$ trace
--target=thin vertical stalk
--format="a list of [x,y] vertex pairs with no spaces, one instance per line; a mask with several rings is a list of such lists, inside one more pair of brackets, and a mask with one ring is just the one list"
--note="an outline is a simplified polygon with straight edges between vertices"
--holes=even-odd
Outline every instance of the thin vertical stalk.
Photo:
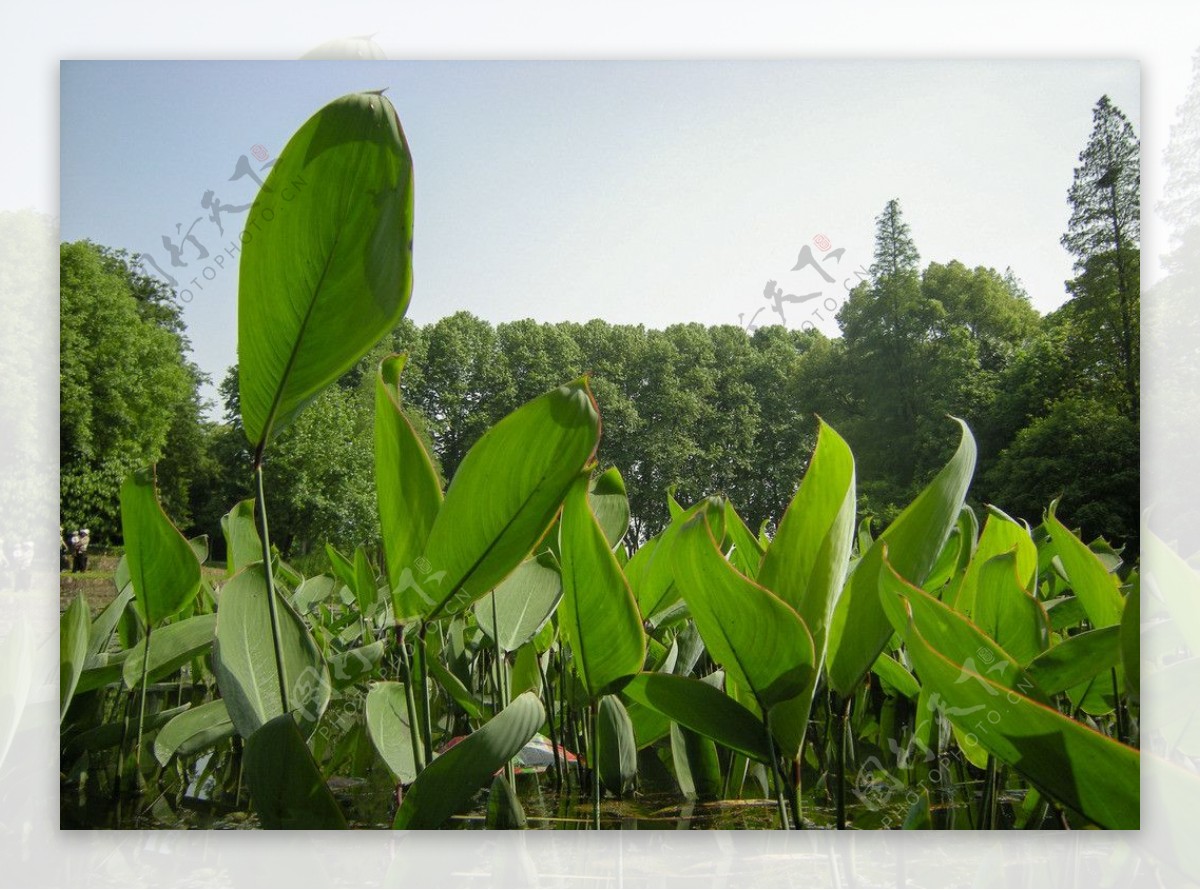
[[[116,767],[116,775],[114,785],[114,798],[119,804],[121,796],[125,768],[127,745],[129,734],[131,712],[133,707],[133,696],[123,697],[124,705],[122,720],[122,734],[120,744],[118,748],[118,755]],[[120,705],[119,699],[114,709],[114,716]]]
[[267,515],[264,490],[262,466],[262,449],[260,445],[254,464],[260,539],[262,547],[264,572],[267,586],[267,598],[272,630],[272,637],[282,712],[290,713],[289,699],[282,654],[282,635],[275,594]]
[[839,830],[844,830],[846,826],[845,802],[846,782],[845,770],[846,764],[846,754],[848,743],[848,718],[852,699],[848,698],[842,703],[839,695],[838,704],[837,778],[836,825]]
[[591,722],[590,754],[589,759],[592,771],[593,785],[593,800],[594,826],[598,831],[600,828],[600,802],[601,798],[600,787],[599,763],[598,722],[598,706],[596,700],[592,700],[589,707]]
[[1123,712],[1123,700],[1118,683],[1118,679],[1115,667],[1111,668],[1111,676],[1115,700],[1115,704],[1116,732],[1118,741],[1128,745],[1128,733]]
[[793,821],[797,829],[803,829],[801,789],[802,760],[804,747],[802,742],[799,754],[792,764],[791,789],[790,801],[792,808]]
[[994,755],[988,754],[985,777],[980,803],[979,826],[981,830],[988,830],[994,828],[991,817],[993,809],[992,802],[996,773],[996,761]]
[[[563,728],[564,746],[569,741],[576,755],[575,768],[575,783],[582,790],[582,769],[578,756],[582,751],[580,745],[574,717],[574,710],[566,699],[567,679],[565,653],[560,642],[558,654],[560,686],[560,718]],[[571,771],[568,766],[566,773],[568,780],[568,789],[570,785]]]
[[552,691],[548,681],[548,676],[535,649],[535,661],[537,665],[541,681],[547,716],[547,724],[550,736],[554,766],[554,773],[557,785],[561,788],[563,783],[563,777],[558,748],[558,737],[555,727]]
[[784,781],[772,733],[768,727],[763,727],[766,729],[772,770],[772,776],[775,787],[777,804],[780,823],[780,829],[789,830],[790,826],[785,802]]
[[419,732],[418,720],[413,688],[414,678],[412,669],[407,650],[407,645],[403,637],[403,625],[396,624],[396,637],[405,674],[405,701],[409,724],[410,742],[414,758],[416,770],[418,774],[423,770],[426,764],[423,746]]
[[[501,708],[496,710],[497,714],[509,704],[509,687],[507,681],[507,669],[502,648],[500,644],[495,592],[493,589],[491,596],[492,623],[496,661],[496,672],[498,683]],[[504,772],[505,778],[515,793],[515,770],[511,759],[504,764]]]
[[235,788],[234,807],[240,806],[241,796],[243,784],[243,774],[244,760],[242,756],[241,738],[235,735],[231,741],[231,755],[236,758],[237,768],[237,775]]
[[999,828],[1000,806],[1000,798],[1004,782],[1004,765],[998,761],[996,761],[991,790],[989,818],[990,828],[994,830]]
[[428,651],[426,645],[427,623],[422,620],[418,635],[418,643],[414,653],[418,660],[419,703],[421,712],[422,734],[426,764],[431,763],[433,759],[433,752],[431,718],[431,711],[428,684]]
[[138,731],[135,752],[135,766],[140,774],[143,735],[145,716],[147,689],[148,669],[150,658],[151,632],[152,625],[147,621],[145,648],[140,683],[141,691],[138,724]]

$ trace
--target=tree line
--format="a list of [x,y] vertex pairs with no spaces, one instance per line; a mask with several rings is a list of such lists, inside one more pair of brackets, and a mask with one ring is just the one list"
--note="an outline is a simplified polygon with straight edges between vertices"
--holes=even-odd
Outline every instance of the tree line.
[[[966,419],[976,434],[981,456],[971,497],[1037,524],[1053,497],[1087,536],[1138,546],[1139,196],[1137,137],[1122,113],[1104,96],[1094,109],[1094,127],[1067,195],[1073,215],[1061,242],[1076,260],[1066,303],[1042,317],[1013,272],[922,261],[898,200],[889,201],[876,221],[875,255],[869,277],[852,290],[837,316],[841,337],[771,325],[749,332],[733,325],[676,324],[661,331],[601,321],[546,323],[525,320],[495,325],[463,312],[420,327],[405,319],[385,342],[312,403],[280,441],[266,469],[273,531],[289,556],[319,553],[326,540],[344,548],[378,537],[372,480],[373,374],[380,358],[393,351],[410,353],[401,387],[409,410],[447,480],[484,430],[527,400],[587,372],[604,420],[600,463],[617,466],[627,481],[635,542],[656,533],[668,519],[667,491],[684,503],[716,491],[727,494],[753,528],[779,517],[812,455],[818,414],[842,433],[856,454],[862,512],[885,525],[944,463],[958,438],[948,414]],[[251,492],[242,485],[250,458],[239,424],[235,368],[219,385],[225,414],[219,423],[201,420],[200,373],[190,362],[177,306],[161,281],[141,275],[128,255],[82,242],[63,245],[63,333],[62,512],[65,524],[90,522],[100,541],[116,536],[116,485],[130,467],[157,459],[164,502],[181,524],[219,539],[219,517]]]

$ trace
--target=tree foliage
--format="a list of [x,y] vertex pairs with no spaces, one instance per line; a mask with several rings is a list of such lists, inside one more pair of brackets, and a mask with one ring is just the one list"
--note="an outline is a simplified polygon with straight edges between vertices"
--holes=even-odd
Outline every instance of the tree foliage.
[[[600,463],[620,468],[628,488],[633,548],[661,530],[669,519],[667,491],[685,505],[711,493],[727,494],[752,529],[777,522],[813,454],[818,414],[842,433],[856,456],[860,510],[887,523],[950,458],[946,415],[963,418],[977,433],[980,471],[972,497],[1003,504],[1036,525],[1049,499],[1060,495],[1088,534],[1104,532],[1136,541],[1138,310],[1137,140],[1122,113],[1103,97],[1067,196],[1073,212],[1062,243],[1077,258],[1065,305],[1041,318],[1015,273],[953,262],[920,264],[920,251],[898,200],[889,200],[877,219],[872,276],[855,287],[837,315],[842,337],[831,339],[816,331],[675,324],[661,331],[597,320],[551,324],[526,319],[494,325],[463,311],[420,327],[405,318],[282,433],[266,464],[274,538],[290,556],[321,552],[326,540],[347,551],[378,536],[371,486],[373,385],[378,362],[393,351],[409,354],[401,382],[403,407],[447,482],[483,432],[528,400],[585,372],[603,414]],[[128,467],[157,458],[167,508],[219,542],[219,517],[246,496],[251,457],[241,436],[236,372],[223,381],[224,422],[200,422],[195,370],[187,364],[179,312],[164,287],[137,274],[123,255],[87,244],[63,245],[63,516],[71,524],[111,516],[118,482]]]
[[863,496],[862,507],[888,520],[948,458],[943,429],[946,414],[962,417],[974,426],[983,426],[996,398],[1001,373],[1037,326],[1038,318],[1015,279],[986,268],[970,269],[956,261],[943,265],[932,262],[922,273],[917,269],[918,254],[897,200],[890,201],[877,219],[876,249],[872,279],[855,287],[838,315],[844,351],[842,370],[849,393],[849,412],[840,425],[857,456]]
[[187,520],[189,487],[196,461],[186,458],[199,439],[201,373],[188,359],[180,310],[166,286],[136,270],[132,256],[83,241],[60,246],[60,435],[61,521],[68,526],[88,526],[97,542],[118,538],[117,495],[122,480],[134,468],[167,458],[171,471],[161,493],[168,512]]
[[1088,315],[1087,330],[1100,347],[1099,363],[1115,365],[1123,392],[1124,410],[1131,418],[1137,415],[1139,399],[1138,321],[1140,312],[1139,250],[1140,246],[1140,144],[1128,119],[1103,95],[1093,110],[1093,131],[1083,151],[1067,196],[1073,212],[1061,243],[1074,255],[1077,277],[1068,283],[1074,312]]
[[1014,359],[1003,379],[994,425],[997,440],[1009,442],[983,479],[988,495],[1036,520],[1039,514],[1035,506],[1062,495],[1087,534],[1114,534],[1137,547],[1139,525],[1138,470],[1140,348],[1140,212],[1139,141],[1124,114],[1104,95],[1093,109],[1093,128],[1067,194],[1072,213],[1061,243],[1075,256],[1076,277],[1066,283],[1071,299],[1045,319],[1039,332]]

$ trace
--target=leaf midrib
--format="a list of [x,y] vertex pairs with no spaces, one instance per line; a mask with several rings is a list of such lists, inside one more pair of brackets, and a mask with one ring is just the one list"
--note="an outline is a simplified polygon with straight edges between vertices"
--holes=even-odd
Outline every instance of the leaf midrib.
[[278,384],[258,442],[256,444],[256,460],[260,460],[262,451],[268,441],[285,391],[293,368],[305,339],[311,319],[323,288],[325,278],[329,270],[340,239],[341,224],[326,255],[322,270],[309,302]]

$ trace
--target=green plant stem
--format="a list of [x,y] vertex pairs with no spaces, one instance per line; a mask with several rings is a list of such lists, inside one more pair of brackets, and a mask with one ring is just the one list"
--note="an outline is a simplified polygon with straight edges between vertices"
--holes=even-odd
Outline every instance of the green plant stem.
[[118,752],[116,779],[114,783],[114,797],[119,807],[125,770],[126,754],[129,734],[130,718],[133,705],[133,696],[126,696],[124,700],[124,704],[122,720],[122,734]]
[[1115,667],[1110,670],[1112,680],[1115,702],[1116,734],[1119,741],[1128,745],[1128,734],[1123,712],[1123,702]]
[[594,699],[590,704],[591,735],[590,742],[590,764],[592,769],[593,785],[593,800],[594,826],[598,831],[600,828],[600,802],[601,798],[599,768],[598,717],[598,704]]
[[547,674],[535,649],[535,662],[538,668],[547,715],[547,725],[550,737],[554,766],[554,774],[557,785],[561,788],[563,783],[563,777],[558,748],[557,735],[555,727],[552,691],[549,684]]
[[792,817],[796,828],[803,829],[804,825],[802,814],[801,781],[803,746],[802,742],[801,752],[792,763],[792,779],[790,787],[791,792],[790,801],[792,808]]
[[148,668],[150,657],[150,651],[152,626],[148,621],[146,631],[145,648],[140,683],[141,689],[137,738],[135,750],[135,765],[140,774],[143,735],[145,716],[147,689]]
[[[503,650],[500,644],[495,591],[493,590],[491,596],[492,622],[495,648],[497,677],[499,681],[499,686],[501,710],[509,705],[510,695],[507,679],[507,667],[504,660]],[[515,793],[516,784],[515,771],[511,758],[504,764],[504,772],[505,778]]]
[[848,737],[848,718],[851,700],[847,698],[843,705],[840,696],[834,696],[838,711],[837,746],[837,789],[836,812],[836,827],[840,830],[846,829],[845,796],[845,766]]
[[396,624],[396,637],[405,674],[404,682],[406,710],[408,715],[410,742],[418,775],[425,767],[424,749],[420,736],[417,718],[417,712],[413,690],[414,678],[410,660],[408,656],[407,645],[403,637],[403,625]]
[[[563,729],[564,747],[570,742],[577,757],[575,764],[575,781],[578,787],[582,790],[581,777],[581,766],[578,757],[582,750],[579,744],[579,740],[575,725],[573,711],[566,698],[567,688],[567,677],[565,657],[565,653],[560,642],[558,653],[560,724]],[[565,769],[567,780],[568,790],[571,783],[571,771],[569,764]]]
[[776,799],[781,829],[789,831],[790,827],[785,801],[784,781],[774,741],[773,734],[768,726],[763,725],[766,731],[776,795]]
[[428,684],[428,651],[426,645],[426,638],[428,626],[426,622],[422,621],[418,635],[418,644],[413,654],[418,658],[419,703],[421,712],[421,730],[426,764],[433,762],[433,751],[431,717],[431,711]]
[[262,462],[262,449],[260,445],[254,465],[260,538],[263,552],[263,563],[267,589],[267,597],[272,630],[272,636],[282,712],[291,713],[282,653],[282,636],[274,585],[269,533],[263,481]]
[[994,827],[991,819],[992,813],[992,802],[996,773],[996,761],[993,755],[989,754],[987,758],[986,771],[983,789],[981,796],[979,820],[979,827],[983,830],[988,830]]
[[989,816],[990,826],[993,830],[1000,828],[999,820],[1000,816],[1000,798],[1003,790],[1005,779],[1004,764],[997,760],[991,791],[991,803]]

